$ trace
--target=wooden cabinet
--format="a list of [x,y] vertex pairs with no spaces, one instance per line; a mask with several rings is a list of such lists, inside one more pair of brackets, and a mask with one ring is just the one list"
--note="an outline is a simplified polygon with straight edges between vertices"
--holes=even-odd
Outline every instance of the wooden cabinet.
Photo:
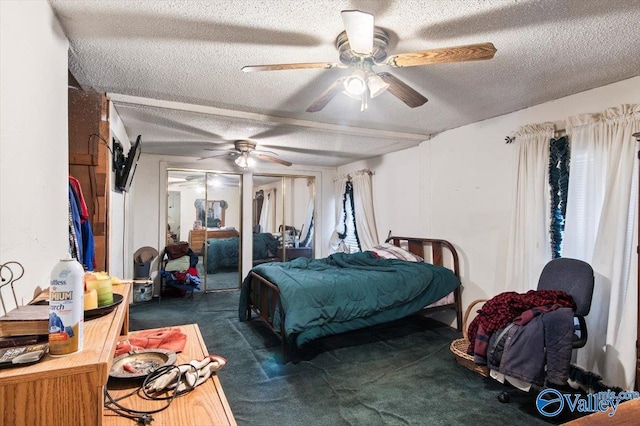
[[82,191],[87,207],[94,240],[95,254],[95,270],[108,271],[108,259],[110,188],[109,178],[111,171],[112,158],[110,153],[109,142],[108,101],[105,94],[68,88],[69,142],[69,173],[80,181]]
[[60,357],[45,356],[42,361],[30,366],[0,370],[0,404],[3,408],[0,414],[0,424],[18,426],[25,425],[95,425],[99,426],[103,424],[103,390],[106,385],[118,338],[123,333],[128,333],[128,324],[130,284],[115,285],[113,291],[123,295],[123,301],[115,310],[108,314],[85,322],[84,341],[84,349],[76,354]]
[[193,253],[202,254],[202,250],[206,239],[213,238],[228,238],[240,236],[239,235],[238,231],[234,229],[230,230],[189,230],[189,241],[188,241],[190,248],[195,252]]

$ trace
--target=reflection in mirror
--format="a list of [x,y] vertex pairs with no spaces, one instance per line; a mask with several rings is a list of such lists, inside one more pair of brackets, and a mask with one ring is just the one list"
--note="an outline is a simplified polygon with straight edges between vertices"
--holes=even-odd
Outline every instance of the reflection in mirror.
[[[240,175],[188,170],[169,170],[168,172],[167,233],[167,243],[186,240],[197,261],[194,269],[190,269],[186,276],[199,282],[198,289],[202,291],[213,291],[240,287],[239,261],[240,257],[240,220],[241,216]],[[171,279],[163,279],[163,287],[171,294],[172,287],[182,293],[188,289],[175,284]],[[185,271],[175,271],[172,278],[180,278],[185,275]]]
[[[264,256],[271,255],[278,261],[287,261],[300,257],[314,258],[314,228],[315,182],[315,177],[299,177],[254,175],[253,223],[254,239],[254,265],[266,261]],[[265,240],[272,240],[276,250],[266,244]],[[263,252],[259,251],[266,246],[268,250]]]
[[197,227],[201,228],[205,226],[208,228],[220,228],[225,226],[225,212],[229,204],[224,200],[212,200],[198,199],[195,201],[196,213],[196,223],[193,228]]

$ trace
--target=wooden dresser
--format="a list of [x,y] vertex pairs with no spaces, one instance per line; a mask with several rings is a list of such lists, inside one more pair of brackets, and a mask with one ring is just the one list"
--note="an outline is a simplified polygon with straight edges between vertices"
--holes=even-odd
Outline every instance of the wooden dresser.
[[123,301],[115,310],[108,314],[85,322],[84,341],[84,349],[78,353],[62,357],[52,357],[47,355],[38,363],[29,366],[0,370],[0,424],[16,426],[50,425],[95,425],[99,426],[103,424],[103,390],[107,382],[116,344],[120,335],[128,333],[130,284],[115,285],[113,291],[123,295]]
[[239,236],[238,231],[234,229],[230,230],[217,229],[209,230],[189,230],[189,240],[188,242],[190,247],[194,253],[200,254],[206,239],[213,238],[218,238],[218,239],[235,237]]

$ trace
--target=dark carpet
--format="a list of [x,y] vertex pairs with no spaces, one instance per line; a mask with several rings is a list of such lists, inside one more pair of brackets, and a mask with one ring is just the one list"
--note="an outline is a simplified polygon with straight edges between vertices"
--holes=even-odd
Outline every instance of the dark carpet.
[[388,324],[318,340],[301,353],[301,360],[282,365],[279,340],[256,319],[250,322],[238,322],[238,290],[222,292],[195,293],[193,298],[165,298],[131,306],[129,327],[133,330],[197,323],[210,352],[228,358],[228,364],[218,374],[231,408],[239,425],[430,425],[487,424],[518,425],[549,424],[548,420],[537,412],[534,398],[528,396],[508,404],[501,404],[496,397],[506,387],[490,379],[486,379],[457,364],[449,349],[451,341],[461,336],[457,330],[427,318],[412,317]]
[[206,279],[206,287],[207,291],[234,289],[238,289],[240,285],[240,275],[237,268],[221,269],[212,274],[206,274],[204,264],[203,257],[199,255],[199,260],[196,267],[198,274],[202,281],[202,285],[200,285],[200,291],[204,290]]

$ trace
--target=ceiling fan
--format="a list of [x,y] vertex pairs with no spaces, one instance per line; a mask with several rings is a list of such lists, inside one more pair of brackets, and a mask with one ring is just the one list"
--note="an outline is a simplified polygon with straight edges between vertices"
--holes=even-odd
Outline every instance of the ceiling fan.
[[234,149],[220,150],[222,149],[204,149],[208,151],[221,151],[223,154],[214,155],[210,157],[204,157],[200,160],[226,155],[227,155],[235,158],[234,162],[243,169],[246,169],[250,167],[258,160],[266,161],[280,164],[286,166],[291,166],[293,163],[278,158],[276,153],[270,151],[256,150],[256,143],[249,140],[236,140],[234,143]]
[[444,63],[492,59],[496,51],[493,43],[485,43],[405,53],[388,56],[386,50],[389,40],[389,34],[381,28],[374,26],[374,16],[369,13],[356,10],[346,10],[341,12],[345,30],[337,36],[336,44],[339,54],[340,63],[325,62],[260,65],[250,65],[242,68],[243,72],[301,69],[321,69],[354,68],[352,73],[337,80],[305,111],[316,112],[322,109],[341,91],[347,95],[361,101],[361,111],[367,110],[367,99],[373,98],[388,90],[393,95],[412,108],[422,106],[428,99],[402,81],[388,72],[377,72],[372,69],[376,66],[405,67]]

